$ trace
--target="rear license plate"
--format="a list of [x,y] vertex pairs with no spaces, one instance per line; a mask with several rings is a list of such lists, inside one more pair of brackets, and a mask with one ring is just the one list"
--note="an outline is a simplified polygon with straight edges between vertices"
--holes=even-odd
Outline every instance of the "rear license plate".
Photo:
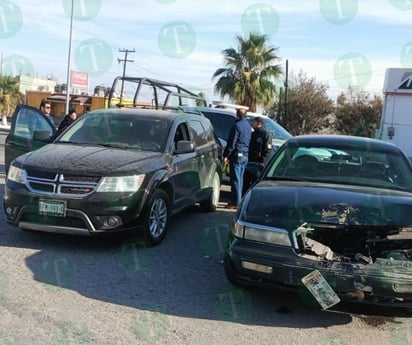
[[39,214],[44,215],[60,217],[65,217],[66,213],[66,204],[64,201],[50,200],[39,200]]
[[340,302],[340,300],[338,296],[319,271],[315,270],[310,273],[301,279],[302,282],[308,289],[323,309],[329,308]]

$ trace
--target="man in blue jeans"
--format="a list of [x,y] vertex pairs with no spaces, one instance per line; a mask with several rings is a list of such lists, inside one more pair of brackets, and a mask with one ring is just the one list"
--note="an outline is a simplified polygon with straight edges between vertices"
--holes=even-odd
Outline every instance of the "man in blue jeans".
[[242,197],[243,179],[245,168],[248,162],[248,154],[252,128],[246,118],[247,110],[246,106],[238,109],[236,114],[237,118],[230,131],[226,147],[223,154],[223,161],[225,165],[229,163],[230,171],[231,199],[230,203],[225,207],[229,209],[236,209],[240,203]]

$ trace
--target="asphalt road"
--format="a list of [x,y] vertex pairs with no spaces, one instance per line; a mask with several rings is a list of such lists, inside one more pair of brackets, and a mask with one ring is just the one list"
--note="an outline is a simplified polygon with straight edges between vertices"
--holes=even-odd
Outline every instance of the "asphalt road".
[[[350,345],[354,344],[395,345],[412,344],[412,313],[394,310],[338,305],[334,310],[322,311],[306,303],[295,293],[256,289],[239,289],[230,285],[224,275],[222,261],[223,248],[233,212],[220,208],[214,213],[204,213],[195,208],[174,218],[171,223],[168,235],[162,244],[153,248],[146,248],[139,236],[101,239],[22,231],[6,224],[1,207],[0,222],[0,345],[7,344],[169,344],[185,345],[254,344]],[[4,140],[6,133],[0,131],[0,195],[4,193]],[[222,201],[228,197],[224,191]]]

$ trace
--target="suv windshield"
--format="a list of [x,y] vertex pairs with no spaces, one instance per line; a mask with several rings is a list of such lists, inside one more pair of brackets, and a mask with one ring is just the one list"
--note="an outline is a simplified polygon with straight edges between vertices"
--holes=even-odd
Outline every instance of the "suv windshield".
[[[267,131],[271,133],[272,137],[275,139],[279,139],[286,140],[293,136],[281,126],[272,119],[267,117],[262,116],[263,122],[263,126]],[[257,117],[253,115],[248,115],[247,117],[249,122],[252,123],[254,117]]]
[[122,114],[106,112],[101,114],[100,113],[92,114],[81,118],[55,142],[60,143],[68,142],[78,144],[86,144],[110,146],[116,147],[137,149],[151,151],[162,151],[167,137],[169,123],[165,120],[152,116],[135,116],[127,114]]
[[[208,110],[201,110],[204,115],[209,118],[213,125],[215,132],[219,138],[227,140],[231,128],[236,119],[235,113],[231,114],[232,113],[218,111]],[[264,116],[262,116],[263,122],[263,127],[271,134],[273,139],[286,140],[293,136],[289,132],[272,119]],[[248,114],[247,118],[250,124],[252,124],[253,118],[259,115],[254,115]]]

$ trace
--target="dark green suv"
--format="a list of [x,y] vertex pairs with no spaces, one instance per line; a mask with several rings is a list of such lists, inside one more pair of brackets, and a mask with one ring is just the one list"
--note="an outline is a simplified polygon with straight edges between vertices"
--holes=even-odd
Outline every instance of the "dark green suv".
[[[113,108],[97,110],[83,115],[55,140],[48,144],[48,139],[54,135],[55,129],[51,122],[35,108],[24,106],[17,109],[12,119],[11,130],[6,140],[5,155],[6,168],[8,172],[4,196],[4,209],[7,222],[24,229],[61,233],[84,234],[97,234],[142,229],[145,237],[153,245],[161,242],[166,233],[169,216],[197,203],[206,211],[214,211],[219,200],[221,181],[221,165],[218,155],[218,147],[210,121],[204,116],[188,112],[168,110],[120,109]],[[22,155],[23,151],[32,151]]]

